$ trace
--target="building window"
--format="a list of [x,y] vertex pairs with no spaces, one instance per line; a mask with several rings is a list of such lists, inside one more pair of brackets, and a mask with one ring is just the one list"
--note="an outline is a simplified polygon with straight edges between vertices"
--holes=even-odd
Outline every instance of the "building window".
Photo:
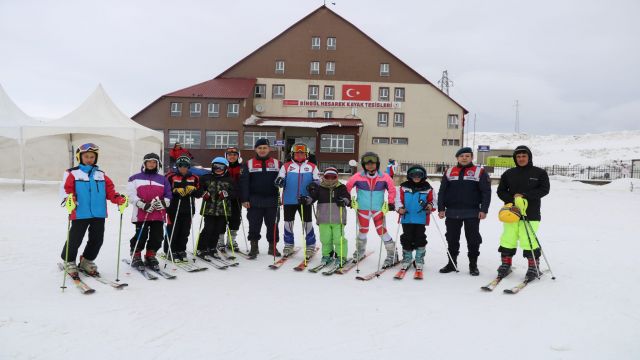
[[285,64],[284,60],[276,60],[275,65],[275,73],[278,74],[284,74],[285,70]]
[[442,139],[442,146],[460,146],[460,140],[458,139]]
[[328,37],[327,40],[327,50],[336,50],[336,38],[334,37]]
[[335,62],[331,61],[327,61],[329,62],[326,62],[326,75],[334,75],[335,73]]
[[335,98],[335,87],[333,86],[325,86],[324,89],[324,99],[327,100],[334,100]]
[[311,62],[310,63],[310,74],[315,75],[319,74],[320,62],[318,61],[313,61]]
[[319,86],[317,85],[309,85],[308,88],[308,99],[313,100],[318,100],[319,98]]
[[250,132],[244,131],[244,149],[253,149],[256,141],[261,138],[265,138],[269,140],[270,144],[273,145],[276,140],[276,132]]
[[389,90],[391,90],[387,87],[380,87],[379,90],[378,100],[381,101],[389,101]]
[[308,110],[307,117],[310,118],[315,118],[317,114],[317,111],[315,110]]
[[333,112],[331,111],[324,111],[324,118],[333,118]]
[[383,137],[373,137],[372,140],[372,144],[389,144],[389,138]]
[[238,131],[206,131],[206,149],[225,149],[228,147],[232,146],[236,147],[238,144]]
[[175,117],[180,117],[181,115],[182,103],[174,102],[173,101],[170,105],[170,116]]
[[272,98],[284,98],[285,96],[285,85],[281,84],[274,84],[272,87]]
[[390,68],[388,63],[381,63],[380,66],[380,76],[389,76],[390,74]]
[[314,50],[320,50],[321,46],[321,41],[320,37],[312,37],[311,40],[311,49]]
[[403,113],[394,113],[394,119],[393,126],[396,127],[404,127],[405,125],[405,114]]
[[200,117],[201,115],[201,103],[190,103],[190,117]]
[[219,117],[219,103],[208,103],[208,117]]
[[404,102],[405,100],[405,89],[403,88],[395,88],[394,91],[394,101],[400,102]]
[[238,117],[239,115],[239,103],[229,103],[227,106],[227,117]]
[[355,153],[355,135],[337,134],[321,134],[320,150],[321,152],[330,153]]
[[447,128],[452,129],[458,129],[459,127],[459,122],[458,115],[456,114],[449,114],[447,118]]
[[200,148],[201,136],[200,130],[169,130],[169,143],[174,144],[177,142],[181,143],[183,147],[192,149],[196,149]]
[[254,97],[257,98],[265,98],[266,96],[266,85],[264,84],[256,84],[255,86],[254,93]]
[[408,138],[391,138],[391,144],[398,145],[408,145]]
[[388,127],[389,113],[385,112],[379,112],[378,115],[377,126],[380,127]]

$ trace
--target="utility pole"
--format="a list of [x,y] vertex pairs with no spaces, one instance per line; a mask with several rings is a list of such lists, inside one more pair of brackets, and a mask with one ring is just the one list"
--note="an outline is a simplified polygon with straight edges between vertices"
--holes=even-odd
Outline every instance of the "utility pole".
[[515,103],[515,107],[516,111],[515,116],[515,133],[517,133],[517,135],[520,131],[520,127],[519,110],[519,100],[516,100]]
[[440,83],[440,87],[441,91],[442,91],[448,95],[449,95],[449,87],[453,85],[453,81],[449,80],[448,75],[448,71],[444,70],[441,78],[438,82],[439,85]]

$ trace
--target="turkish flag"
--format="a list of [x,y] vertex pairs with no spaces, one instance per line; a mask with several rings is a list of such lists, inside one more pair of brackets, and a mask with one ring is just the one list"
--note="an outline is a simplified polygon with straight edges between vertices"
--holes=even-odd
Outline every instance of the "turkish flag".
[[346,85],[346,84],[342,86],[342,100],[371,101],[371,85]]

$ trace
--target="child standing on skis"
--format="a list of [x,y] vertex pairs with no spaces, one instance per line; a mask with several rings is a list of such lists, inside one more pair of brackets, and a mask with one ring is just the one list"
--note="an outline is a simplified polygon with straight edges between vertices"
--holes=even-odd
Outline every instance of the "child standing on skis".
[[[199,177],[190,171],[191,159],[187,156],[180,156],[176,161],[177,172],[170,172],[167,176],[168,181],[172,189],[173,196],[167,210],[168,218],[168,236],[165,240],[164,250],[166,259],[170,261],[174,261],[178,262],[187,260],[186,249],[188,239],[192,224],[192,219],[195,212],[195,199],[201,196],[202,192],[199,188]],[[170,249],[168,243],[171,240]]]
[[402,216],[401,219],[403,233],[400,237],[400,241],[403,249],[403,257],[401,269],[406,271],[414,262],[413,253],[415,249],[415,259],[416,277],[421,278],[426,250],[427,239],[425,231],[430,221],[430,213],[434,211],[434,202],[433,189],[426,179],[427,174],[425,168],[419,165],[412,165],[407,172],[407,180],[400,185],[400,207],[397,212]]
[[[339,182],[337,169],[333,167],[328,167],[324,172],[322,180],[319,184],[315,182],[310,184],[308,187],[309,196],[302,197],[306,204],[311,206],[313,202],[317,201],[317,221],[320,232],[320,240],[322,244],[322,264],[329,266],[334,260],[336,265],[339,268],[345,264],[347,251],[347,242],[344,236],[344,229],[347,219],[346,207],[349,207],[351,203],[349,194],[345,185]],[[335,253],[335,260],[330,256]]]
[[209,255],[215,258],[220,258],[216,248],[219,241],[224,241],[224,235],[226,231],[227,221],[231,214],[229,203],[237,200],[236,191],[232,179],[228,174],[229,162],[223,157],[217,157],[212,160],[211,170],[211,174],[204,175],[201,180],[201,189],[203,193],[202,213],[204,217],[204,228],[200,234],[197,249],[197,256],[202,257]]
[[[159,156],[154,153],[149,153],[143,157],[143,166],[141,172],[130,177],[127,185],[130,201],[138,208],[132,212],[132,221],[136,227],[136,231],[130,242],[132,258],[131,263],[132,267],[146,266],[153,269],[160,269],[156,254],[162,243],[164,236],[164,226],[167,205],[172,197],[171,187],[168,181],[158,170],[161,166]],[[144,261],[142,259],[142,251],[146,248]]]
[[276,186],[283,188],[284,220],[284,241],[285,243],[283,253],[285,257],[290,256],[294,249],[294,236],[293,229],[296,212],[300,213],[301,220],[304,231],[306,244],[306,257],[310,258],[315,251],[316,239],[312,223],[312,208],[302,198],[308,195],[307,187],[314,181],[319,181],[318,170],[316,165],[308,161],[309,150],[305,144],[294,144],[291,150],[292,156],[292,160],[285,163],[280,170],[278,176],[275,181]]
[[[220,252],[225,252],[226,249],[238,251],[237,234],[241,224],[241,207],[239,199],[235,199],[227,202],[230,214],[228,221],[229,221],[229,236],[225,245],[224,238],[219,239],[217,247]],[[239,189],[239,183],[242,170],[242,165],[240,159],[240,153],[237,147],[228,147],[225,151],[225,157],[229,163],[228,174],[231,178],[235,189]]]
[[[97,165],[99,149],[97,145],[89,143],[78,146],[75,156],[78,166],[72,168],[65,171],[60,190],[63,202],[70,213],[71,225],[68,236],[68,243],[63,248],[61,256],[64,262],[64,267],[67,273],[73,276],[77,276],[78,268],[89,275],[98,275],[97,266],[94,262],[103,243],[105,218],[107,217],[106,199],[118,205],[124,205],[127,198],[115,191],[114,184]],[[89,233],[87,244],[80,259],[80,264],[76,266],[77,252],[88,229]]]
[[[360,261],[365,255],[366,246],[370,220],[372,217],[378,234],[384,243],[387,255],[382,266],[384,269],[394,265],[396,256],[395,244],[388,232],[385,225],[385,215],[386,211],[395,211],[395,203],[396,191],[394,182],[388,174],[380,172],[380,161],[378,155],[371,152],[366,152],[361,158],[361,163],[363,171],[352,176],[346,184],[348,193],[355,187],[357,191],[357,202],[353,201],[353,208],[357,210],[359,232],[357,236],[356,249],[354,256],[354,261]],[[384,194],[386,190],[388,196],[388,206],[384,199]]]

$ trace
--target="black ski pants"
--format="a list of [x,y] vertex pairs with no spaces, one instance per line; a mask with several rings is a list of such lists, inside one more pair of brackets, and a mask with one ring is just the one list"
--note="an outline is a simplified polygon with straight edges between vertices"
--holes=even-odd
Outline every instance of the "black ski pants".
[[82,256],[88,260],[95,260],[103,243],[105,219],[103,218],[92,218],[86,219],[72,220],[68,236],[69,236],[69,240],[68,259],[67,257],[67,246],[66,242],[62,249],[61,258],[68,261],[76,261],[78,251],[87,230],[89,231],[87,244],[86,245]]
[[263,221],[267,229],[266,238],[269,243],[278,242],[279,240],[279,230],[276,221],[277,215],[279,211],[279,207],[250,207],[248,210],[247,216],[249,223],[249,228],[248,241],[258,241],[261,237],[261,232]]
[[469,258],[477,258],[479,255],[479,249],[482,239],[479,230],[480,219],[476,217],[472,218],[458,219],[448,217],[445,222],[446,226],[446,238],[449,251],[452,257],[457,257],[459,253],[461,230],[462,226],[464,225],[465,236],[467,241],[468,255]]
[[415,250],[420,247],[425,247],[427,243],[426,229],[426,225],[422,224],[402,224],[403,233],[400,237],[400,240],[403,250],[410,251]]

